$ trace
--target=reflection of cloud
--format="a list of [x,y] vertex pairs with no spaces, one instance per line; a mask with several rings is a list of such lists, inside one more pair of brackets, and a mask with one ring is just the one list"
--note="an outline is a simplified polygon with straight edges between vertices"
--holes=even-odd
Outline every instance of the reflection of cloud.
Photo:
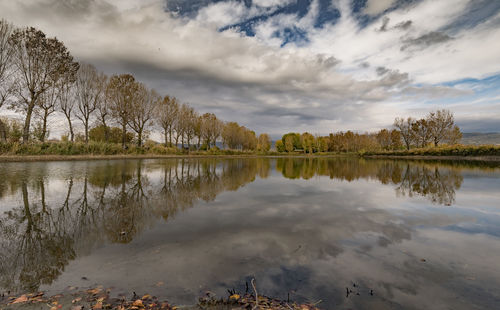
[[[69,285],[84,286],[89,284],[80,279],[84,275],[94,283],[130,291],[147,291],[175,303],[191,303],[206,290],[215,291],[220,297],[229,288],[240,286],[253,277],[257,279],[259,293],[286,298],[289,291],[293,299],[323,300],[326,307],[341,306],[359,308],[416,305],[429,308],[428,302],[455,306],[456,290],[442,283],[450,283],[462,291],[465,284],[462,275],[478,272],[482,278],[494,258],[489,257],[482,266],[479,258],[470,258],[471,251],[494,245],[499,241],[487,236],[467,236],[437,229],[473,220],[472,215],[448,214],[442,212],[451,208],[429,208],[425,200],[396,198],[392,187],[385,184],[400,183],[409,173],[415,181],[431,167],[437,167],[440,176],[449,181],[449,167],[407,162],[348,159],[313,160],[295,158],[291,161],[263,159],[199,160],[194,159],[66,163],[60,166],[48,163],[2,166],[3,176],[21,172],[26,178],[39,180],[26,188],[31,192],[40,191],[43,183],[47,189],[48,216],[58,216],[55,235],[72,236],[72,242],[65,244],[73,248],[78,258],[64,266],[64,272],[51,284],[41,288],[59,290]],[[49,191],[50,184],[60,179],[73,181],[67,205],[64,200],[67,195]],[[10,217],[14,228],[23,209],[14,205],[11,213],[2,214],[0,225],[5,225],[4,217]],[[362,296],[345,299],[343,291],[356,282]],[[473,261],[469,271],[458,270],[459,265]],[[469,305],[475,298],[471,296],[456,306]],[[8,197],[19,193],[20,188],[12,187],[11,194],[3,193]],[[15,244],[0,248],[11,254]],[[275,166],[279,173],[270,174],[265,171]],[[166,286],[159,288],[153,285],[161,280]],[[375,296],[368,297],[368,288],[375,290]],[[485,305],[495,296],[490,293],[485,299]],[[423,178],[423,183],[436,182],[431,178]],[[486,278],[493,287],[499,281]],[[424,297],[432,297],[419,304],[415,302]],[[269,177],[255,180],[257,173]],[[417,189],[412,182],[411,190],[426,188],[420,184]],[[452,233],[453,242],[445,242]],[[293,179],[286,179],[281,176],[297,176]],[[12,258],[0,262],[10,264]]]

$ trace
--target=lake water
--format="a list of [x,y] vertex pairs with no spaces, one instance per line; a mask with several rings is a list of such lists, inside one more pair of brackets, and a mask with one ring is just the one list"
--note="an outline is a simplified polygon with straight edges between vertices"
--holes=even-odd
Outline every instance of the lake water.
[[209,291],[220,296],[227,296],[227,289],[245,290],[245,283],[255,278],[259,294],[302,302],[320,302],[318,306],[328,309],[500,309],[500,165],[496,163],[425,162],[347,158],[254,158],[250,159],[176,159],[13,163],[0,163],[0,291],[46,291],[57,294],[72,285],[80,288],[97,286],[113,287],[115,292],[150,294],[165,298],[175,304],[195,304],[198,297]]

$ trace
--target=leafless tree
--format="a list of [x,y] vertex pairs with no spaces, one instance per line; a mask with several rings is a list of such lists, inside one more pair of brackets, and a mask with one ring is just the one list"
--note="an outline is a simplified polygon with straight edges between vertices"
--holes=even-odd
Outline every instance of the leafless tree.
[[2,107],[13,90],[14,82],[12,79],[14,77],[13,72],[12,61],[13,49],[9,41],[9,38],[13,30],[13,26],[5,20],[0,19],[0,108]]
[[128,125],[136,132],[137,136],[137,144],[139,147],[143,145],[142,144],[144,129],[152,122],[157,105],[161,98],[156,91],[147,89],[145,85],[139,82],[138,87],[136,100],[132,104],[132,109],[130,115],[128,119]]
[[88,135],[90,118],[93,113],[98,107],[99,103],[104,100],[104,96],[106,77],[102,74],[97,72],[94,66],[87,64],[83,64],[78,71],[76,82],[76,92],[78,113],[75,116],[80,119],[84,126],[85,134],[85,142],[88,143]]
[[72,57],[63,44],[55,38],[47,38],[45,34],[41,31],[32,27],[30,28],[18,29],[14,30],[8,41],[13,49],[12,59],[13,67],[18,78],[14,90],[16,96],[18,100],[12,104],[12,108],[25,114],[25,118],[23,130],[23,144],[29,140],[30,127],[33,111],[41,94],[56,85],[61,76],[66,75],[74,75],[78,70],[78,63],[74,62]]
[[416,121],[412,118],[410,117],[406,119],[406,120],[402,118],[396,118],[394,122],[394,127],[399,131],[407,149],[409,150],[412,142],[413,142],[412,124]]
[[161,102],[157,106],[156,122],[163,130],[164,134],[165,146],[172,146],[172,134],[174,130],[174,125],[178,117],[179,105],[177,99],[174,97],[165,96]]
[[70,141],[73,142],[74,140],[74,133],[72,119],[72,114],[75,107],[75,101],[76,97],[75,88],[75,81],[74,77],[69,76],[65,76],[58,85],[58,89],[59,109],[65,116],[68,122],[70,138]]

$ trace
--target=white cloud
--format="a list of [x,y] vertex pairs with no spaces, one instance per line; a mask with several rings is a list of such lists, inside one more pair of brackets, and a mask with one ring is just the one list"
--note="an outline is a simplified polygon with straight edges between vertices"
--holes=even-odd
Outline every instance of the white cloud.
[[[296,14],[277,14],[255,25],[256,37],[247,37],[232,28],[220,33],[219,28],[271,12],[290,1],[255,2],[250,8],[237,1],[219,2],[205,6],[194,18],[178,17],[165,12],[163,1],[74,0],[68,1],[46,0],[0,1],[0,15],[20,26],[33,25],[62,40],[78,59],[93,62],[108,73],[131,72],[161,92],[176,95],[201,110],[217,112],[223,119],[233,119],[251,128],[276,133],[297,128],[314,132],[328,133],[332,128],[368,130],[391,124],[394,116],[407,114],[414,105],[419,105],[422,99],[461,94],[458,89],[429,85],[470,77],[480,78],[500,72],[500,64],[497,60],[500,50],[497,40],[500,36],[499,15],[491,18],[471,29],[465,29],[454,32],[450,40],[423,48],[419,46],[403,50],[402,46],[431,32],[438,32],[461,16],[470,4],[470,0],[423,1],[415,5],[395,10],[381,17],[373,24],[362,28],[356,18],[351,15],[350,1],[342,0],[333,4],[341,11],[341,18],[334,24],[327,24],[321,29],[313,28],[319,12],[319,1],[313,1],[307,14],[300,19]],[[275,34],[288,27],[297,27],[303,31],[309,41],[302,44],[289,43],[281,49],[282,39]],[[378,66],[388,68],[389,74],[378,75],[375,70]],[[379,29],[384,17],[389,19],[384,32]],[[410,20],[409,27],[394,27]],[[410,83],[420,83],[426,86],[417,88]]]
[[370,15],[377,15],[383,12],[391,7],[395,2],[395,0],[368,0],[364,9],[364,13]]

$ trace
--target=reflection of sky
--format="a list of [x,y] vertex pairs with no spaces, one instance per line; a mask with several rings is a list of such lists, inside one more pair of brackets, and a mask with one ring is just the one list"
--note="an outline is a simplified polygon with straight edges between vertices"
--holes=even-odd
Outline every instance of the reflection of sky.
[[[473,179],[465,177],[462,187],[457,191],[456,204],[449,206],[433,205],[423,197],[396,197],[393,185],[383,185],[373,180],[344,182],[323,177],[315,177],[309,180],[289,180],[276,173],[265,179],[258,179],[234,192],[225,192],[209,203],[200,202],[166,222],[161,221],[125,245],[106,245],[70,263],[52,287],[56,290],[72,285],[104,284],[128,291],[146,292],[169,297],[171,302],[192,303],[207,289],[223,296],[228,288],[244,287],[244,282],[255,276],[260,293],[286,298],[288,291],[293,299],[315,301],[321,300],[324,308],[335,306],[382,309],[412,306],[423,309],[437,309],[441,308],[470,309],[472,304],[480,308],[494,308],[499,305],[500,271],[497,267],[500,256],[499,222],[497,206],[500,194],[493,186],[482,186],[486,183],[498,185],[498,173],[483,179],[478,171]],[[361,294],[345,298],[346,285]],[[375,296],[368,295],[369,289],[374,289]],[[89,278],[91,282],[79,280],[83,276]],[[160,287],[154,285],[160,281],[166,284]]]

